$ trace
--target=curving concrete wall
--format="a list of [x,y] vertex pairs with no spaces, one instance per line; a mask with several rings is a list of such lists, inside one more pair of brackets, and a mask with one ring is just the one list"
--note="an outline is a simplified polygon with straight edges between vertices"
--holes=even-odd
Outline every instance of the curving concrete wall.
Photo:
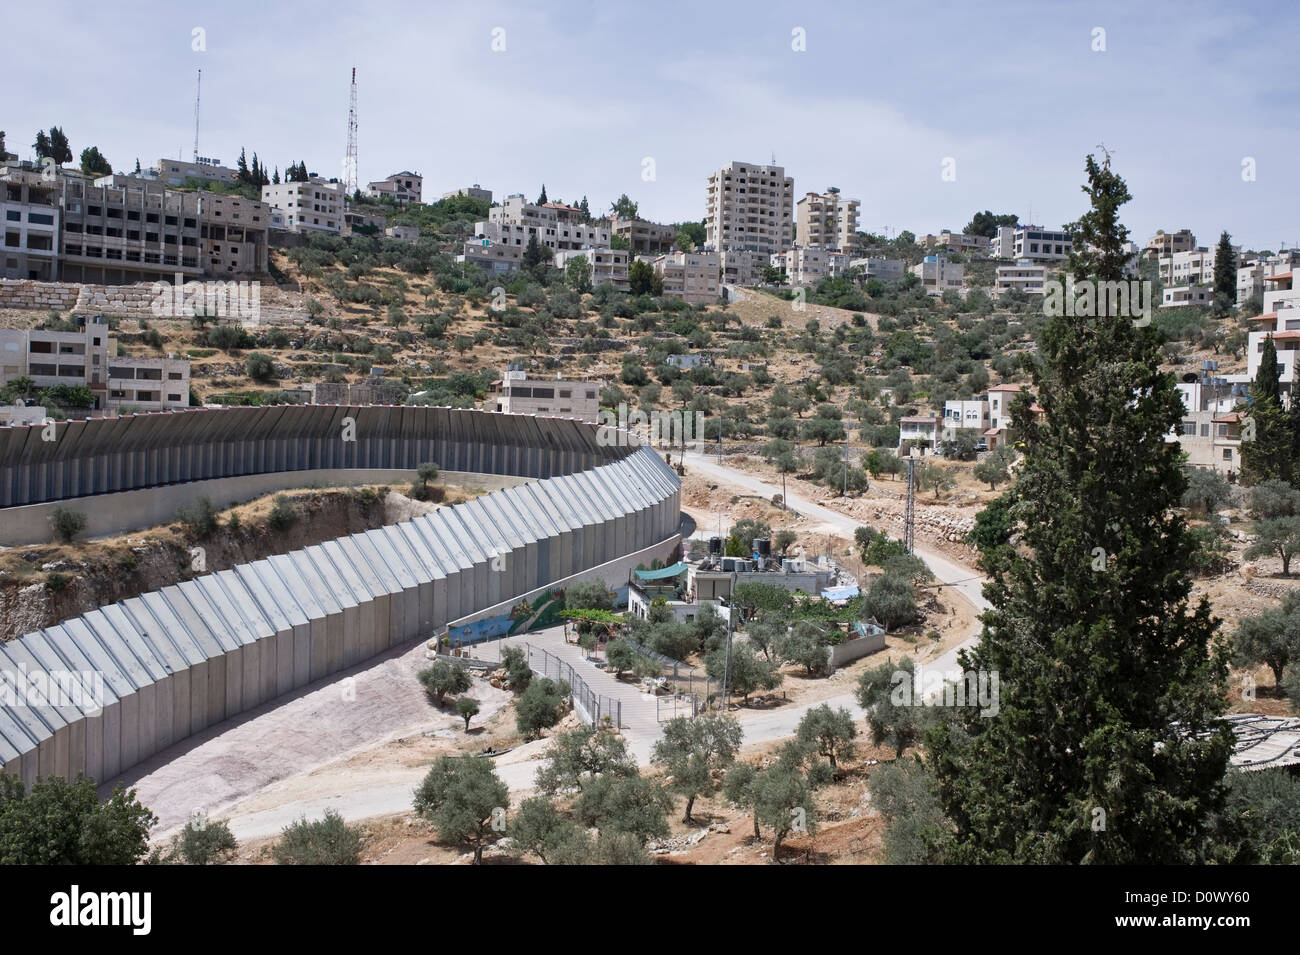
[[[192,734],[383,651],[439,632],[450,622],[674,538],[679,522],[680,482],[653,450],[600,447],[593,427],[580,422],[452,411],[433,423],[457,432],[412,439],[371,435],[371,454],[410,454],[444,463],[431,448],[455,449],[452,461],[465,469],[539,477],[429,515],[217,572],[104,607],[0,646],[0,673],[22,677],[21,699],[10,682],[0,683],[0,767],[32,784],[38,776],[86,774],[104,782]],[[95,473],[105,447],[93,442],[28,488],[60,488],[72,477]],[[147,462],[177,461],[172,449],[137,446],[121,451]],[[222,411],[179,416],[225,430]],[[34,682],[58,687],[62,695],[32,693]],[[429,445],[401,451],[408,439]],[[283,440],[264,435],[244,440],[272,442]],[[529,443],[507,447],[511,435]],[[303,442],[323,442],[321,436],[303,435]]]
[[48,426],[0,427],[0,508],[202,480],[273,472],[324,469],[411,469],[426,461],[436,461],[442,469],[542,478],[590,468],[626,456],[627,448],[601,446],[592,427],[576,427],[573,420],[429,407],[299,405],[186,410],[64,422]]

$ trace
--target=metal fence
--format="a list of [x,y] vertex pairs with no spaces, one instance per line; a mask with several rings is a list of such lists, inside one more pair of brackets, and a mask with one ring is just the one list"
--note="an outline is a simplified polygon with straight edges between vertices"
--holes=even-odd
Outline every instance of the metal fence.
[[656,696],[656,713],[659,723],[677,716],[695,716],[706,708],[713,681],[695,667],[653,650],[625,635],[624,640],[634,648],[638,654],[658,664],[660,669],[660,679],[669,684],[669,694]]
[[529,665],[536,672],[549,678],[563,680],[569,684],[576,709],[584,720],[594,725],[601,725],[606,719],[616,728],[624,728],[621,701],[596,693],[568,662],[541,648],[534,647],[530,644],[525,644]]

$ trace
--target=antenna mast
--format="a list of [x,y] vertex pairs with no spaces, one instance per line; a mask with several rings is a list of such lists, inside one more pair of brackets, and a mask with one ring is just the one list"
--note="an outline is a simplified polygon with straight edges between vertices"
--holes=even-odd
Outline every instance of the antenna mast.
[[201,85],[201,69],[199,69],[196,84],[196,94],[194,110],[195,126],[195,131],[193,153],[193,161],[197,164],[199,156],[199,131],[200,109]]
[[352,71],[348,125],[347,150],[344,169],[344,184],[345,198],[350,199],[356,192],[358,188],[358,162],[357,131],[358,133],[356,71],[354,66]]

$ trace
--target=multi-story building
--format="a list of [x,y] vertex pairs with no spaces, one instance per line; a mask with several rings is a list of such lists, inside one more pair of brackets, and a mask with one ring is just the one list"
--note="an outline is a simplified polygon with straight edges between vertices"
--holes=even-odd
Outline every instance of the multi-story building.
[[809,192],[797,202],[796,213],[797,230],[795,236],[798,244],[806,248],[851,251],[855,245],[855,236],[858,231],[860,200],[843,198],[838,188],[831,187],[823,194]]
[[501,205],[489,209],[489,220],[475,223],[476,239],[525,248],[533,234],[543,246],[552,251],[591,248],[608,248],[612,239],[608,220],[588,223],[579,209],[558,203],[540,205],[526,202],[521,194],[508,196]]
[[312,177],[306,182],[286,182],[262,187],[262,201],[281,213],[276,219],[286,231],[303,233],[320,232],[337,234],[342,232],[344,207],[343,185],[337,180],[329,180],[319,177]]
[[925,449],[934,447],[940,438],[944,419],[935,415],[904,415],[899,420],[899,449],[909,446]]
[[738,249],[724,249],[719,252],[719,257],[722,274],[721,284],[741,286],[754,286],[759,284],[762,267],[769,264],[769,256],[753,251]]
[[3,248],[0,252],[0,277],[51,281],[59,275],[59,241],[61,229],[60,191],[57,181],[47,181],[37,169],[7,163],[0,166],[0,218],[3,222]]
[[187,180],[196,180],[202,182],[211,182],[234,183],[238,172],[232,168],[222,166],[219,160],[200,157],[198,162],[190,162],[178,159],[159,159],[153,168],[143,177],[156,179],[166,185],[175,186],[184,185]]
[[464,187],[441,194],[441,199],[447,199],[459,196],[466,196],[472,198],[483,200],[491,204],[493,194],[491,190],[483,189],[478,183],[470,187]]
[[65,281],[110,284],[171,280],[178,274],[187,278],[209,276],[227,278],[266,274],[270,209],[263,203],[236,195],[175,191],[158,182],[122,175],[103,176],[93,181],[76,174],[61,175],[63,219],[60,278]]
[[[1158,258],[1159,277],[1166,286],[1213,285],[1217,249],[1198,248],[1193,250],[1176,252]],[[1233,270],[1237,269],[1237,260],[1240,254],[1240,246],[1233,246]]]
[[[674,252],[655,257],[652,262],[655,272],[662,279],[663,295],[682,299],[692,305],[707,305],[717,303],[719,295],[720,253],[710,250],[698,250],[690,252]],[[698,356],[678,356],[693,358]]]
[[1155,258],[1163,256],[1170,256],[1175,253],[1192,251],[1197,248],[1195,237],[1189,229],[1182,229],[1175,233],[1168,233],[1158,229],[1156,234],[1149,239],[1143,251],[1144,256]]
[[987,255],[991,239],[981,235],[971,235],[945,230],[937,235],[929,234],[917,240],[917,244],[929,249],[936,249],[950,253],[962,253],[978,256]]
[[993,258],[1056,261],[1064,260],[1072,253],[1073,241],[1069,232],[1045,230],[1040,226],[1028,225],[1024,226],[1000,226],[989,245],[989,256]]
[[[999,444],[1012,440],[1013,436],[1012,406],[1017,396],[1024,390],[1024,386],[1018,383],[1006,383],[991,387],[988,392],[988,407],[989,426],[984,433],[987,447],[991,450]],[[1035,405],[1033,410],[1042,410]]]
[[1171,286],[1163,288],[1161,308],[1179,307],[1192,305],[1207,306],[1213,304],[1214,294],[1212,288],[1204,286]]
[[503,379],[492,383],[482,406],[484,410],[504,413],[560,416],[575,418],[595,424],[599,419],[599,383],[550,379],[530,379],[523,369],[512,367],[505,372]]
[[145,411],[187,407],[189,401],[190,369],[188,360],[172,358],[132,358],[116,356],[116,344],[105,321],[97,317],[85,320],[78,331],[50,331],[35,329],[0,329],[0,385],[19,377],[29,377],[39,389],[62,385],[89,387],[94,397],[94,410],[109,410],[132,404]]
[[708,179],[705,224],[707,246],[719,250],[742,249],[760,253],[765,257],[789,248],[793,243],[793,179],[785,176],[784,167],[738,162],[732,162],[711,174]]
[[591,280],[593,287],[605,284],[613,285],[618,291],[629,291],[629,253],[625,250],[618,250],[607,248],[581,249],[559,250],[554,253],[554,261],[557,268],[566,269],[569,262],[575,259],[586,259],[591,269]]
[[845,253],[833,250],[814,248],[794,247],[783,252],[774,254],[770,257],[769,264],[786,272],[788,285],[799,286],[813,283],[823,278],[843,275],[847,270],[848,257]]
[[960,291],[963,285],[964,275],[964,266],[959,263],[950,263],[942,256],[926,256],[921,262],[911,268],[911,273],[919,278],[927,294],[938,296],[949,290]]
[[456,263],[474,265],[491,273],[503,273],[515,270],[521,267],[524,248],[520,246],[496,242],[486,238],[474,240],[467,240],[463,247],[464,251],[455,257]]
[[849,263],[850,269],[861,269],[861,280],[879,279],[883,281],[898,281],[902,279],[906,271],[906,264],[904,260],[870,256],[862,258],[852,259]]
[[611,236],[621,238],[628,242],[629,248],[633,255],[654,255],[673,252],[678,230],[674,226],[660,224],[637,218],[626,218],[611,216],[609,220]]
[[365,196],[376,199],[391,199],[399,203],[422,203],[422,177],[417,173],[403,171],[389,176],[381,180],[368,183],[365,190]]
[[950,437],[961,431],[974,431],[981,437],[991,427],[990,406],[987,395],[978,395],[968,400],[947,400],[944,405],[942,427],[945,439]]
[[1245,375],[1217,376],[1210,374],[1218,368],[1215,362],[1208,361],[1199,381],[1177,384],[1184,406],[1183,418],[1168,435],[1166,440],[1177,441],[1187,456],[1187,464],[1192,467],[1209,468],[1227,473],[1239,473],[1241,465],[1242,414],[1235,410],[1248,393],[1249,381]]
[[1262,296],[1265,290],[1265,278],[1291,271],[1300,264],[1300,250],[1291,250],[1283,249],[1277,253],[1266,256],[1253,255],[1239,260],[1236,304],[1240,306],[1256,296]]
[[[379,213],[357,211],[354,207],[346,210],[343,217],[343,235],[359,234],[366,235],[372,235],[383,233],[387,227],[387,217]],[[283,217],[281,215],[277,221],[282,221]],[[276,224],[277,229],[284,226]]]
[[1045,293],[1045,284],[1048,272],[1048,267],[1023,258],[1012,265],[999,266],[996,271],[995,292],[999,294],[1015,289],[1025,293],[1041,295]]
[[92,180],[74,171],[61,171],[52,181],[30,166],[8,164],[0,168],[0,204],[5,222],[5,248],[0,260],[3,276],[107,284],[170,280],[178,273],[188,278],[257,276],[267,272],[269,209],[265,204],[236,195],[171,190],[157,180],[113,174]]

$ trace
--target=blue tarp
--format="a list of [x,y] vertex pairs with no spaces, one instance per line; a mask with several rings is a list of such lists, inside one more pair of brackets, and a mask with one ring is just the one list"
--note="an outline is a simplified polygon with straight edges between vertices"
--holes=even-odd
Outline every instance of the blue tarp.
[[634,572],[638,580],[659,580],[677,576],[687,569],[687,564],[684,562],[679,562],[673,565],[656,570],[648,570],[636,569]]
[[844,586],[826,589],[821,591],[821,596],[825,599],[829,601],[835,602],[848,600],[859,596],[860,591],[857,585]]

